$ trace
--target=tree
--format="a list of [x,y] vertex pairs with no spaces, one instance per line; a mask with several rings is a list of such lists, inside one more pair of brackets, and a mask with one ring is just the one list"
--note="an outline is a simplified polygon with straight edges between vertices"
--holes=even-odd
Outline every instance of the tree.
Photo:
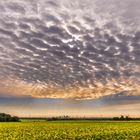
[[125,119],[127,120],[131,120],[133,119],[128,116],[127,115]]
[[120,120],[125,120],[125,117],[122,115],[121,114]]
[[13,116],[12,119],[13,122],[19,122],[19,118],[17,116]]
[[118,117],[113,117],[113,120],[120,120],[120,118]]
[[0,113],[0,122],[19,122],[20,120],[18,117],[9,115],[10,114]]

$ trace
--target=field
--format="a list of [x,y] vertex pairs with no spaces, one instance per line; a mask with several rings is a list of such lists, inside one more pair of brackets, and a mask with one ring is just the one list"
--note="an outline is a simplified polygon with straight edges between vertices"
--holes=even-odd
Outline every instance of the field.
[[124,121],[120,122],[114,121],[21,121],[23,122],[19,122],[13,123],[12,122],[6,123],[0,123],[0,140],[140,140],[140,121]]

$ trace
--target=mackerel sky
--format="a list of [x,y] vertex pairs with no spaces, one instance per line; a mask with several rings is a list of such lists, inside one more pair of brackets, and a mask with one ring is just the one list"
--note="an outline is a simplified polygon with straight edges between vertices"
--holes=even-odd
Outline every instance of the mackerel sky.
[[[138,107],[140,100],[140,17],[140,4],[139,0],[122,0],[77,0],[73,1],[69,0],[1,0],[0,3],[0,106],[1,104],[0,111],[7,109],[10,106],[14,106],[13,112],[18,112],[17,106],[20,106],[26,110],[22,115],[28,114],[27,107],[37,109],[45,109],[45,107],[52,107],[53,102],[58,114],[59,114],[59,109],[65,114],[67,109],[70,110],[74,110],[73,104],[81,111],[98,107],[102,110],[104,106],[110,107],[114,104],[114,108],[118,109],[120,104],[122,105],[126,113],[132,112],[137,114]],[[91,110],[84,115],[92,115]],[[94,114],[98,115],[101,114],[97,112]],[[112,107],[109,112],[113,111]],[[57,111],[57,104],[59,108]],[[77,113],[70,113],[73,115]]]

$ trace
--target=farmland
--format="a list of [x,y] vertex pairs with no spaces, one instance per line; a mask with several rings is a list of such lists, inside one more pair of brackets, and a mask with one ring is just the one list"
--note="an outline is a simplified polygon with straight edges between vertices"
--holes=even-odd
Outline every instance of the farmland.
[[33,121],[29,120],[31,121],[11,122],[7,122],[0,123],[0,140],[140,140],[140,121],[86,121],[81,121],[83,120],[77,121]]

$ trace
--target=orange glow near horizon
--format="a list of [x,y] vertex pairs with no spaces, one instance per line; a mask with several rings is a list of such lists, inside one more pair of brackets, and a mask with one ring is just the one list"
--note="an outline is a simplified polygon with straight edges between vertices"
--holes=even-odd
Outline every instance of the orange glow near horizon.
[[1,80],[0,87],[0,95],[5,93],[5,95],[16,96],[22,97],[23,96],[28,96],[36,98],[55,98],[74,99],[85,99],[83,100],[90,99],[95,99],[106,96],[110,95],[114,95],[119,93],[122,92],[126,92],[126,96],[127,96],[131,95],[136,96],[140,95],[140,84],[134,79],[128,79],[121,78],[117,79],[113,79],[109,81],[108,81],[104,84],[100,82],[96,81],[95,81],[94,85],[88,81],[83,84],[83,86],[76,84],[72,85],[68,85],[64,87],[55,85],[50,83],[51,84],[30,83],[17,79],[13,80],[9,79],[2,81]]

